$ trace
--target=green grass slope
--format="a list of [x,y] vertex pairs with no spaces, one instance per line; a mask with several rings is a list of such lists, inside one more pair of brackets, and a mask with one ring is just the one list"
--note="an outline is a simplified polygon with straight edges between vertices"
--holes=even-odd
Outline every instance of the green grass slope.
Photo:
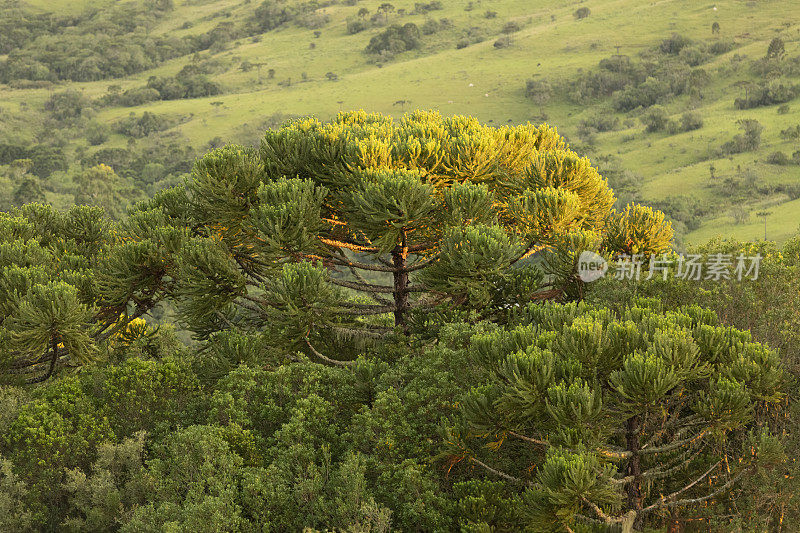
[[[617,114],[624,125],[618,130],[598,134],[590,149],[593,156],[613,156],[622,167],[641,177],[637,198],[647,203],[682,194],[712,206],[698,228],[684,236],[688,242],[700,242],[716,234],[746,238],[763,237],[763,220],[755,214],[767,209],[768,238],[782,240],[795,231],[800,223],[800,203],[783,194],[724,196],[724,179],[746,169],[756,175],[757,184],[800,184],[800,165],[771,165],[763,162],[770,153],[780,150],[790,155],[800,148],[800,141],[782,139],[779,131],[800,123],[800,100],[790,101],[788,113],[778,114],[775,105],[748,110],[735,110],[733,102],[743,91],[735,82],[755,78],[744,66],[735,70],[741,59],[763,57],[771,38],[781,35],[789,56],[800,54],[800,9],[794,1],[597,0],[582,2],[507,0],[478,1],[442,0],[442,9],[415,15],[414,1],[396,1],[387,22],[422,26],[428,19],[449,19],[449,27],[422,37],[422,47],[379,63],[363,52],[371,37],[383,30],[376,27],[351,36],[347,31],[347,19],[356,19],[361,8],[375,14],[382,1],[362,0],[350,5],[334,3],[317,11],[330,20],[316,31],[290,23],[254,38],[246,37],[228,43],[227,48],[169,60],[156,68],[126,78],[83,83],[65,82],[53,88],[15,89],[0,85],[0,107],[8,111],[6,121],[20,114],[33,132],[41,110],[53,91],[71,87],[96,100],[114,83],[124,89],[143,86],[150,76],[174,75],[194,59],[218,59],[221,66],[211,77],[224,88],[224,93],[213,97],[152,102],[138,107],[97,108],[96,119],[111,124],[131,114],[145,111],[181,118],[171,131],[198,149],[216,137],[226,141],[252,141],[262,127],[288,116],[314,115],[324,120],[342,110],[359,108],[398,116],[414,108],[436,109],[445,114],[468,114],[495,125],[546,120],[576,144],[579,122],[597,111],[602,101],[578,105],[558,93],[541,106],[524,97],[527,79],[568,80],[581,71],[596,69],[599,61],[616,53],[635,57],[676,32],[698,41],[733,40],[735,48],[702,66],[712,77],[701,101],[679,96],[664,105],[674,117],[691,108],[705,120],[702,129],[673,135],[662,133],[645,134],[636,111]],[[148,31],[157,35],[179,36],[207,32],[223,21],[242,21],[251,16],[259,2],[230,0],[202,1],[175,0],[175,10]],[[737,119],[756,118],[764,127],[760,149],[724,158],[717,154],[718,147],[737,133]],[[38,9],[70,13],[81,10],[81,2],[27,1]],[[71,149],[97,150],[127,144],[124,137],[116,133],[102,146],[90,147],[82,139],[70,140]],[[500,49],[493,46],[511,20],[521,28],[510,35],[510,45]],[[749,222],[735,223],[729,211],[736,206],[749,212]],[[580,6],[590,7],[591,15],[578,21],[572,14]],[[458,50],[457,42],[478,34],[483,39]],[[240,69],[243,61],[263,66],[247,71]],[[722,31],[712,36],[711,23],[718,22]],[[109,4],[87,0],[82,8]],[[717,178],[710,178],[709,165],[715,166]],[[336,73],[337,81],[328,80],[327,73]],[[494,18],[486,18],[486,11],[497,12]]]

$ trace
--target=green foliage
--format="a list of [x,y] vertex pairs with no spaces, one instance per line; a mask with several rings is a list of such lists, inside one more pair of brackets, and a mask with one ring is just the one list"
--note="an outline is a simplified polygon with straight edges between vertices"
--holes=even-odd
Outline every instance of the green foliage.
[[[745,340],[745,333],[715,325],[716,317],[697,308],[663,314],[655,310],[661,303],[654,299],[619,311],[588,306],[533,308],[527,313],[536,325],[527,329],[498,330],[489,336],[475,335],[471,345],[491,375],[488,386],[474,388],[462,405],[466,426],[456,426],[447,445],[450,453],[496,472],[489,464],[500,463],[502,476],[530,485],[528,513],[537,529],[550,530],[557,522],[571,527],[581,516],[621,525],[657,523],[653,511],[681,507],[701,513],[696,504],[740,487],[740,479],[758,467],[762,450],[754,446],[748,432],[766,422],[765,411],[777,408],[787,393],[787,375],[773,350]],[[697,484],[724,462],[733,465],[733,482],[722,476],[709,478],[702,488]],[[473,446],[487,437],[496,440],[488,446],[495,454],[474,451]],[[768,437],[763,443],[766,462],[773,449]],[[535,345],[535,335],[542,339],[542,347]]]
[[88,473],[78,468],[68,470],[64,487],[69,497],[69,509],[61,527],[67,531],[114,531],[130,521],[134,510],[145,503],[151,495],[154,488],[154,480],[144,469],[145,432],[139,432],[135,436],[125,439],[119,444],[106,443],[99,446],[96,460]]
[[377,54],[386,53],[395,54],[418,48],[420,45],[420,32],[418,27],[412,23],[408,23],[402,26],[395,24],[390,26],[376,36],[372,37],[365,50],[368,54]]
[[125,188],[125,181],[117,175],[111,167],[105,164],[101,164],[87,169],[75,178],[77,188],[74,196],[76,205],[86,205],[102,207],[107,214],[114,218],[121,218],[129,201],[121,193],[120,189]]

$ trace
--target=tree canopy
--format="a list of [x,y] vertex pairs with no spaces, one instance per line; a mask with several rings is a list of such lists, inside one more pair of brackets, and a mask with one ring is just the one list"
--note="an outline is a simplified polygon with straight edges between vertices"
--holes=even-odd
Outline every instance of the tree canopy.
[[[612,209],[614,194],[590,162],[571,151],[550,126],[487,127],[470,117],[444,118],[434,113],[415,112],[396,121],[384,116],[359,112],[342,114],[328,124],[311,119],[291,122],[279,129],[268,131],[257,151],[232,145],[214,151],[198,160],[186,189],[172,191],[160,198],[187,206],[176,216],[190,220],[194,231],[177,255],[176,294],[187,325],[202,337],[226,324],[261,324],[281,331],[289,345],[308,343],[330,332],[382,335],[393,325],[408,329],[414,316],[436,307],[490,310],[511,303],[495,292],[500,281],[525,283],[508,291],[522,300],[576,297],[582,289],[574,270],[577,254],[587,249],[611,256],[618,253],[658,254],[669,247],[672,230],[661,214],[634,204],[619,214]],[[152,216],[162,200],[157,200],[136,216]],[[393,324],[380,318],[388,312],[394,314]]]

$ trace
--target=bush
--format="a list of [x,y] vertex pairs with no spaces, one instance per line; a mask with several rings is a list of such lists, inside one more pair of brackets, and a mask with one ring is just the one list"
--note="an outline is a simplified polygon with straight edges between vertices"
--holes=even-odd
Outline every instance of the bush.
[[361,32],[367,29],[367,24],[365,21],[358,19],[352,19],[347,21],[346,28],[347,33],[353,35]]
[[382,32],[371,39],[365,51],[370,54],[379,54],[383,52],[388,52],[393,54],[400,53],[418,48],[420,44],[420,32],[418,27],[412,23],[408,23],[402,26],[395,24],[391,25]]
[[94,146],[102,144],[108,140],[110,133],[110,127],[106,124],[95,121],[93,121],[86,127],[85,134],[86,138],[90,145]]
[[652,133],[666,130],[669,124],[669,117],[666,111],[662,106],[657,105],[651,107],[640,119],[642,124],[646,126],[646,131]]
[[535,102],[536,104],[541,105],[545,104],[551,98],[552,89],[550,83],[546,80],[538,80],[530,79],[526,81],[525,96]]
[[732,140],[727,142],[722,145],[721,150],[723,154],[733,154],[756,150],[760,147],[761,139],[761,134],[763,130],[763,126],[755,119],[742,119],[736,122],[744,134],[736,134]]
[[587,18],[590,14],[590,9],[587,7],[580,7],[573,13],[574,19],[579,20]]
[[88,101],[80,91],[70,89],[65,91],[53,94],[44,105],[45,108],[56,120],[63,121],[74,119],[80,117],[84,108],[88,105]]
[[172,121],[163,116],[148,112],[144,112],[139,118],[133,113],[124,119],[120,120],[115,127],[117,132],[130,137],[137,138],[145,137],[154,133],[162,131],[172,126]]
[[787,80],[777,79],[767,81],[762,81],[749,87],[746,96],[741,98],[736,98],[734,104],[737,109],[747,109],[783,103],[787,102],[795,98],[800,92],[800,85],[794,85]]
[[615,110],[620,111],[630,111],[639,107],[650,107],[661,101],[671,94],[675,94],[671,86],[662,79],[652,77],[648,77],[645,81],[637,86],[627,86],[622,90],[613,95],[612,104]]
[[660,51],[666,54],[675,55],[679,54],[683,49],[692,43],[692,41],[686,37],[676,33],[675,32],[672,36],[662,41],[659,47]]
[[421,25],[421,31],[423,35],[431,35],[439,31],[440,25],[436,20],[432,19],[428,19]]
[[765,158],[765,162],[769,164],[778,165],[786,165],[790,164],[791,160],[784,152],[780,151],[775,151],[769,155]]
[[418,14],[424,14],[433,11],[438,10],[442,10],[443,8],[442,2],[438,0],[434,0],[430,2],[418,2],[414,4],[414,12]]
[[681,117],[680,121],[680,125],[681,131],[685,131],[684,132],[696,130],[702,128],[703,124],[703,119],[701,114],[697,112],[685,112]]

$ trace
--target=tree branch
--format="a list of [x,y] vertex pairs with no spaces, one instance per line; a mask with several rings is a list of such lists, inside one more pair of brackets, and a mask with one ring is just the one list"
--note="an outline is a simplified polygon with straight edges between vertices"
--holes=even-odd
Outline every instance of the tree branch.
[[510,475],[504,472],[497,470],[486,464],[474,457],[470,457],[469,460],[482,467],[488,471],[500,477],[513,482],[530,486],[533,486],[533,483],[525,481],[516,477]]
[[735,476],[726,483],[711,493],[704,496],[692,499],[686,499],[669,502],[669,500],[690,489],[710,474],[723,461],[720,460],[701,476],[685,487],[665,497],[661,497],[658,501],[643,509],[642,513],[652,511],[661,507],[672,507],[690,505],[702,502],[715,497],[724,492],[740,479],[750,468],[744,468]]
[[346,367],[350,367],[355,365],[357,363],[354,361],[341,361],[332,359],[324,355],[315,349],[311,343],[307,336],[303,339],[313,354],[320,359],[326,362],[337,366]]

